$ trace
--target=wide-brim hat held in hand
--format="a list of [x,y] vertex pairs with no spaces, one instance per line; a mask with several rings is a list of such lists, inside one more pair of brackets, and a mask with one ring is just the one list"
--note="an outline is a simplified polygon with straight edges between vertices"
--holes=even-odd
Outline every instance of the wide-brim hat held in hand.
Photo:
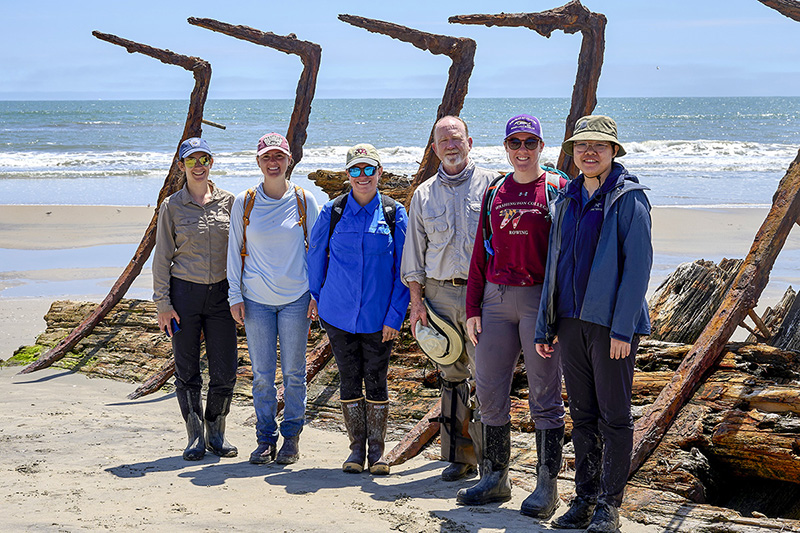
[[427,357],[439,365],[446,366],[455,363],[460,357],[464,348],[463,339],[454,326],[433,311],[425,299],[424,304],[426,308],[429,326],[423,326],[420,320],[416,323],[415,334],[418,344]]
[[577,141],[608,141],[618,146],[618,151],[616,156],[620,157],[626,154],[624,147],[620,144],[617,134],[617,126],[614,120],[608,116],[598,115],[590,115],[579,118],[576,122],[573,135],[562,143],[562,148],[569,156],[573,156],[573,143]]

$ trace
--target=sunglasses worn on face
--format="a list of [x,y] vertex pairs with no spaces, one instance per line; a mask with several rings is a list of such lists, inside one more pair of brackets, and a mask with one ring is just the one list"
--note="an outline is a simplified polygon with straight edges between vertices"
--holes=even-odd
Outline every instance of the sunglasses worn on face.
[[[349,177],[356,178],[360,176],[362,172],[362,168],[355,166],[348,168]],[[376,166],[367,166],[363,168],[363,174],[367,177],[373,176],[377,168]]]
[[584,153],[591,150],[599,154],[611,149],[610,143],[599,143],[577,142],[573,142],[573,149],[575,152]]
[[509,149],[514,150],[519,150],[524,143],[526,149],[530,150],[534,150],[538,147],[539,143],[539,139],[533,138],[528,138],[523,141],[517,138],[511,138],[506,140],[507,145]]
[[186,168],[190,169],[195,167],[198,163],[205,167],[211,165],[211,158],[208,156],[202,156],[198,158],[187,158],[183,161]]

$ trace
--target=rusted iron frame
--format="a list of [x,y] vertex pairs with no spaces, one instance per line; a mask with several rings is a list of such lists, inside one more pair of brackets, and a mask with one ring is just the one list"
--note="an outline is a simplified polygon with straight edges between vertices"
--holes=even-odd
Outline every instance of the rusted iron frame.
[[777,11],[783,15],[796,21],[800,22],[800,3],[796,0],[757,0],[761,3]]
[[[591,12],[577,0],[573,0],[561,7],[537,13],[459,15],[448,18],[450,23],[471,24],[480,24],[488,26],[525,27],[533,30],[548,39],[554,30],[559,29],[569,34],[581,32],[582,40],[575,83],[572,94],[570,111],[566,120],[564,140],[572,135],[576,121],[583,116],[592,114],[597,104],[597,89],[602,67],[605,42],[604,35],[607,19],[603,14]],[[562,151],[558,163],[558,168],[573,177],[577,176],[578,171],[573,162],[573,158]]]
[[[125,294],[132,283],[141,271],[155,244],[156,228],[159,207],[165,198],[181,188],[186,177],[178,167],[178,156],[179,142],[169,171],[159,194],[154,214],[132,259],[114,284],[105,298],[69,335],[35,361],[23,369],[19,374],[26,374],[48,367],[62,358],[84,338],[92,332],[94,328],[119,301]],[[188,112],[181,140],[202,135],[201,122],[211,76],[211,64],[201,58],[179,54],[132,41],[110,34],[93,31],[93,35],[97,38],[123,47],[130,53],[141,53],[167,64],[179,66],[193,73],[195,84],[191,94]]]
[[291,176],[293,169],[303,157],[303,147],[307,139],[307,131],[312,102],[314,97],[321,56],[321,46],[315,43],[297,39],[296,35],[281,36],[268,32],[264,32],[247,26],[230,24],[207,18],[199,18],[191,17],[187,19],[190,24],[256,44],[272,48],[285,53],[299,56],[303,65],[303,70],[298,81],[294,106],[286,136],[289,143],[292,156],[292,163],[287,170],[287,177]]
[[432,409],[419,421],[389,453],[384,456],[385,461],[391,466],[393,466],[401,464],[417,455],[424,445],[434,437],[438,432],[440,428],[440,423],[432,420],[438,419],[441,415],[441,399],[439,399]]
[[800,150],[780,183],[768,215],[756,235],[753,244],[738,273],[719,308],[684,359],[670,382],[662,391],[645,415],[637,421],[635,426],[631,473],[635,472],[656,448],[681,409],[691,398],[716,365],[723,354],[725,345],[739,324],[750,311],[755,308],[759,298],[769,280],[770,271],[792,228],[800,217]]
[[127,399],[134,400],[152,393],[160,389],[174,373],[175,369],[175,362],[174,357],[170,357],[170,359],[164,363],[158,371],[148,377],[140,386],[127,396]]
[[[411,44],[420,49],[436,55],[446,55],[452,60],[444,93],[434,123],[446,115],[459,115],[463,107],[468,88],[468,83],[473,69],[476,44],[474,40],[467,38],[433,34],[396,24],[353,15],[341,14],[337,17],[342,21],[374,33],[382,34]],[[433,126],[418,170],[414,177],[408,197],[405,203],[409,205],[413,193],[417,186],[435,174],[440,162],[431,147],[433,140]]]

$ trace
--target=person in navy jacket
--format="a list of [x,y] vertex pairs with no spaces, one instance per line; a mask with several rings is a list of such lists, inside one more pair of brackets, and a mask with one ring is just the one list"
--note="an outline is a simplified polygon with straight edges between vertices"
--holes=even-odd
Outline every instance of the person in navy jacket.
[[582,117],[577,121],[573,135],[562,144],[563,151],[572,156],[581,174],[568,184],[557,201],[549,241],[549,251],[535,338],[537,352],[543,357],[550,358],[555,343],[559,343],[573,426],[572,438],[576,459],[576,496],[567,512],[552,523],[557,528],[583,529],[594,532],[616,531],[619,525],[618,509],[621,504],[630,466],[633,440],[633,423],[631,415],[631,392],[635,357],[639,336],[651,333],[646,296],[652,262],[650,204],[644,192],[646,188],[615,159],[626,153],[618,140],[616,124],[611,118],[597,115]]
[[[311,232],[308,258],[310,291],[313,298],[318,304],[318,313],[329,340],[340,373],[340,395],[345,422],[351,442],[351,453],[343,465],[343,472],[361,473],[366,459],[372,475],[389,475],[389,465],[382,459],[388,414],[388,393],[387,376],[392,344],[399,334],[410,299],[409,290],[401,281],[400,265],[408,221],[404,206],[377,192],[377,187],[382,171],[379,153],[371,144],[359,144],[348,150],[346,167],[352,189],[347,195],[325,204]],[[340,218],[331,232],[331,219],[335,211]],[[393,209],[393,224],[387,208],[390,204]]]

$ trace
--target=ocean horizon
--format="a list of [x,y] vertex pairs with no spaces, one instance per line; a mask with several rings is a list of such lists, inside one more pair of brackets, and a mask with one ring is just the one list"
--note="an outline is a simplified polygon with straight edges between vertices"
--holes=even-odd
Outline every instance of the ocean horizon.
[[[155,202],[183,130],[189,100],[13,100],[0,103],[0,205],[150,205]],[[796,156],[800,138],[800,97],[652,97],[644,98],[600,98],[594,113],[611,115],[618,123],[620,139],[629,153],[619,160],[648,187],[653,206],[700,207],[760,207],[769,205],[780,180]],[[321,203],[328,199],[306,176],[317,169],[341,170],[348,147],[366,141],[379,148],[386,170],[409,177],[416,172],[440,101],[434,98],[315,99],[313,103],[304,154],[291,179],[312,191]],[[254,161],[256,141],[268,131],[286,132],[294,100],[207,100],[204,118],[227,126],[224,131],[204,124],[203,134],[216,156],[211,178],[222,188],[236,193],[258,183],[261,178]],[[530,113],[541,119],[546,144],[542,161],[557,162],[570,102],[568,98],[467,98],[461,115],[468,124],[474,141],[471,157],[480,166],[501,171],[510,170],[501,144],[506,120],[517,113]]]

